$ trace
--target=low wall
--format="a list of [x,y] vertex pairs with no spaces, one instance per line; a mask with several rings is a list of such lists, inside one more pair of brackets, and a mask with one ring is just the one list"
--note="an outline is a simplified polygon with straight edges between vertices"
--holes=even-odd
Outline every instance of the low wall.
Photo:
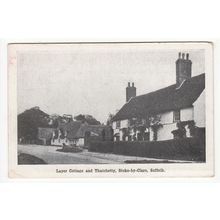
[[142,157],[155,158],[175,160],[201,161],[205,161],[205,138],[186,138],[182,139],[177,139],[162,141],[158,141],[150,142],[142,141],[128,142],[124,141],[112,142],[108,141],[98,142],[91,142],[89,146],[89,151],[107,153],[112,153],[122,155],[137,156]]

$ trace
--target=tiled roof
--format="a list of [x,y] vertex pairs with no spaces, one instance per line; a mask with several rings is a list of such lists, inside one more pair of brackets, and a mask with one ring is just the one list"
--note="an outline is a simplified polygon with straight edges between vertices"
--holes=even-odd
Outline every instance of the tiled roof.
[[195,102],[205,88],[205,73],[200,75],[196,76],[184,81],[182,85],[177,89],[177,85],[175,84],[153,92],[146,94],[134,97],[121,108],[118,113],[114,116],[113,121],[128,119],[134,117],[146,117],[151,115],[173,110],[189,107]]

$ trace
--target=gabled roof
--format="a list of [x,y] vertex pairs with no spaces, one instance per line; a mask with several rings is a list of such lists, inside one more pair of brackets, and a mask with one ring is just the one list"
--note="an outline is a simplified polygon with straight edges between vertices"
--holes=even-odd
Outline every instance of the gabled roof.
[[134,97],[121,108],[118,113],[114,116],[113,121],[128,119],[135,117],[146,117],[155,114],[162,113],[167,111],[180,109],[192,106],[197,99],[205,88],[205,74],[202,74],[191,78],[183,82],[179,89],[176,84],[172,85],[156,91],[146,94]]

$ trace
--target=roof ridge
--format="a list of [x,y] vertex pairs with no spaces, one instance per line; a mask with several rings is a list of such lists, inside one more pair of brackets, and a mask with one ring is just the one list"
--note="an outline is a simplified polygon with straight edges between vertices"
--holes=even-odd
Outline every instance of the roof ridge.
[[[158,92],[158,91],[162,90],[167,89],[170,87],[176,86],[178,84],[176,83],[174,84],[172,84],[168,86],[164,87],[160,89],[155,90],[147,93],[143,94],[133,97],[129,100],[129,102],[125,103],[125,104],[129,103],[131,101],[130,100],[143,96]],[[190,81],[190,80],[200,76],[205,75],[205,73],[203,73],[198,75],[197,75],[185,80],[182,82],[180,88],[182,86],[184,82],[186,82]]]
[[161,90],[164,90],[170,87],[172,87],[177,84],[172,84],[172,85],[164,87],[160,89],[156,90],[143,94],[137,96],[132,98],[133,99],[143,96],[155,93]]
[[204,73],[192,77],[188,79],[183,82],[178,90],[176,89],[178,84],[174,84],[148,93],[137,96],[133,98],[128,102],[124,104],[121,108],[115,115],[113,118],[113,121],[125,119],[131,116],[138,115],[146,115],[152,114],[157,112],[175,110],[173,109],[182,108],[192,105],[196,99],[202,92],[205,88],[205,77],[204,79],[205,74]]

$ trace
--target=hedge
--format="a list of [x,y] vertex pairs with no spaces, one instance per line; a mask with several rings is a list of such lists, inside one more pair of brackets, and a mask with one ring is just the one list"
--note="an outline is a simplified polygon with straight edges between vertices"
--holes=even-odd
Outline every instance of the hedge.
[[89,143],[89,151],[95,152],[108,153],[113,153],[113,150],[114,142],[110,141],[93,141]]
[[135,156],[153,158],[176,160],[200,161],[205,161],[205,138],[193,137],[195,138],[172,139],[174,140],[158,141],[149,142],[143,141],[136,141],[132,142],[124,141],[113,142],[107,141],[91,142],[89,146],[89,151],[96,152],[107,153],[111,153],[121,155]]

